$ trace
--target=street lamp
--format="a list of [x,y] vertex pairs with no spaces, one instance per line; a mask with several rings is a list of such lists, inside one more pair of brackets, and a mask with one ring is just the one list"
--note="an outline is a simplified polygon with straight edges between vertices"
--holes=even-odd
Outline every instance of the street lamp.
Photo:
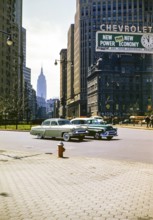
[[65,63],[71,63],[72,67],[73,66],[73,62],[69,60],[64,59],[60,60],[55,59],[54,65],[58,65],[58,62]]
[[67,76],[68,74],[72,74],[73,64],[74,63],[70,60],[67,60],[66,56],[61,54],[61,59],[55,59],[54,65],[58,65],[58,62],[60,62],[60,79],[61,77],[60,82],[60,110],[59,108],[60,116],[61,114],[63,118],[64,117],[67,115]]
[[6,42],[8,46],[11,46],[13,44],[13,40],[12,39],[11,34],[4,31],[0,30],[0,32],[6,35],[7,35],[7,39]]

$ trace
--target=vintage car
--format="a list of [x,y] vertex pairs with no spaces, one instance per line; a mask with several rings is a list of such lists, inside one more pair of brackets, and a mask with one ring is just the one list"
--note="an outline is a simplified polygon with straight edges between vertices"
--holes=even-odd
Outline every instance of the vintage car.
[[66,119],[56,118],[52,118],[50,119],[46,119],[45,122],[44,120],[40,126],[35,126],[31,128],[30,133],[31,135],[35,135],[39,138],[63,138],[64,141],[68,141],[72,138],[76,138],[80,140],[78,141],[82,141],[87,133],[88,133],[87,129],[77,125],[70,124],[70,121]]
[[98,119],[86,118],[76,118],[69,121],[74,125],[82,125],[82,127],[87,127],[88,132],[90,132],[85,136],[92,136],[96,139],[100,139],[105,138],[108,140],[110,140],[114,137],[117,136],[117,128],[114,128],[111,124],[107,124],[102,120]]

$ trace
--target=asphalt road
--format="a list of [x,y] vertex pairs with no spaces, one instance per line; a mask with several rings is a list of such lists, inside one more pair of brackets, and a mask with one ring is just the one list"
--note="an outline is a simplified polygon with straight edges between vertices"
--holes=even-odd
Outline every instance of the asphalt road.
[[[122,128],[118,128],[118,137],[116,137],[110,141],[106,140],[95,140],[91,138],[86,138],[83,142],[75,141],[67,142],[63,142],[66,150],[64,153],[64,157],[74,157],[78,156],[89,157],[99,157],[109,159],[122,160],[126,160],[142,162],[153,163],[153,130],[149,130]],[[34,152],[41,153],[50,153],[58,156],[57,147],[58,143],[62,140],[58,139],[59,140],[44,139],[38,139],[34,136],[32,136],[27,132],[5,131],[0,131],[0,150],[5,150],[26,151],[31,152],[32,155]]]

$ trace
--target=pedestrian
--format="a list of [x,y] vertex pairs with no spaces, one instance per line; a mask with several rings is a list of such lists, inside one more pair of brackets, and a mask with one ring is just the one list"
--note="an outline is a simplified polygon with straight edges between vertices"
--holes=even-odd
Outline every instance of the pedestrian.
[[149,127],[150,123],[150,117],[148,116],[146,116],[145,120],[147,124],[147,129]]
[[151,115],[150,120],[150,127],[153,127],[153,115]]

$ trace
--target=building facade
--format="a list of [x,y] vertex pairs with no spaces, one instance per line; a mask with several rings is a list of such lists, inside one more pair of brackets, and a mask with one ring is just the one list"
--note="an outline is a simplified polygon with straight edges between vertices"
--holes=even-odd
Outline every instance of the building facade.
[[37,110],[36,105],[36,94],[33,89],[31,83],[31,69],[26,66],[26,29],[24,28],[22,28],[22,32],[23,52],[23,98],[24,104],[23,117],[27,122],[31,120],[35,119]]
[[47,114],[48,118],[59,118],[59,107],[60,103],[59,99],[55,98],[53,99],[51,99],[47,100]]
[[[75,115],[75,111],[74,90],[74,24],[71,24],[69,29],[68,32],[67,40],[68,38],[67,45],[67,77],[67,103],[66,101],[67,107],[67,112],[66,114],[67,118],[70,118]],[[72,62],[69,62],[70,61]]]
[[[144,52],[140,53],[125,51],[120,52],[118,51],[115,52],[110,50],[107,52],[101,49],[99,51],[95,49],[96,47],[96,32],[98,31],[119,33],[117,32],[122,32],[149,33],[153,33],[153,1],[149,0],[128,0],[124,1],[120,0],[77,0],[74,28],[74,102],[73,104],[75,107],[74,111],[76,116],[87,116],[91,111],[91,104],[88,100],[87,91],[87,81],[89,68],[96,64],[98,59],[101,58],[105,64],[105,68],[101,68],[100,71],[104,72],[105,77],[111,77],[112,86],[107,89],[113,90],[113,96],[116,89],[115,84],[122,78],[126,87],[129,80],[130,84],[127,90],[123,89],[118,92],[119,101],[122,103],[122,109],[120,105],[120,111],[126,114],[124,104],[122,101],[129,91],[134,100],[130,103],[130,110],[137,108],[138,113],[144,113],[145,108],[144,104],[148,102],[153,102],[152,97],[153,90],[152,71],[153,73],[152,64],[153,61],[152,54],[148,54]],[[114,68],[110,68],[110,64],[116,60],[116,70],[114,74]],[[142,101],[142,87],[144,88],[143,92],[146,92],[146,96]],[[114,114],[114,109],[119,108],[114,104],[112,108],[112,114]],[[97,109],[97,113],[103,114],[103,109],[101,110]],[[147,39],[144,39],[145,46],[148,47]],[[149,84],[149,90],[145,91],[145,86]],[[105,94],[105,103],[108,99],[107,94]],[[105,79],[105,83],[107,83],[108,79]],[[110,108],[108,103],[107,108]],[[124,81],[122,77],[124,74]],[[147,66],[145,65],[147,60]],[[129,89],[133,87],[133,90]],[[116,59],[114,54],[116,54]],[[139,62],[141,62],[141,66]]]
[[146,113],[150,113],[151,109],[151,101],[153,97],[152,88],[153,76],[152,72],[153,68],[153,63],[150,59],[150,55],[141,56],[137,55],[129,54],[113,54],[113,57],[111,59],[111,63],[108,64],[107,57],[98,60],[96,64],[90,68],[88,74],[87,83],[88,111],[88,115],[99,115],[109,117],[127,118],[131,115],[143,115]]
[[[22,115],[21,111],[22,103],[23,99],[21,98],[23,94],[23,58],[22,35],[22,0],[13,0],[11,1],[7,0],[5,1],[0,1],[0,79],[0,109],[1,113],[7,112],[10,117],[17,117]],[[12,39],[14,44],[10,46],[6,45],[7,36],[1,32],[5,32],[11,34]]]

